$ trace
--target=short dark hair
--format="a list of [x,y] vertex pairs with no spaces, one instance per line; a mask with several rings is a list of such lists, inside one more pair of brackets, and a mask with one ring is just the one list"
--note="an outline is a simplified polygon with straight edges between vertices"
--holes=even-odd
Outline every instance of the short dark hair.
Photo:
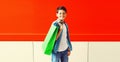
[[59,10],[64,10],[67,14],[67,10],[64,6],[61,6],[57,7],[57,14]]

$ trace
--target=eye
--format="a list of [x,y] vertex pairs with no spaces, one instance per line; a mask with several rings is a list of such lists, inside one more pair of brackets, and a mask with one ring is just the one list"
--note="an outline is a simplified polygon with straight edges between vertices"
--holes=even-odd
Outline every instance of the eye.
[[63,14],[65,14],[64,12]]
[[60,15],[63,14],[64,15],[66,13],[59,13]]

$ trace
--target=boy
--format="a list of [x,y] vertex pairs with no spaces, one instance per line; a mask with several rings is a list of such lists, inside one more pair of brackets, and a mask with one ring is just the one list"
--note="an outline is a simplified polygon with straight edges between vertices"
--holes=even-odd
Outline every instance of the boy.
[[54,25],[58,27],[59,27],[59,31],[58,31],[56,39],[52,53],[52,62],[68,62],[68,56],[70,55],[72,48],[72,47],[69,37],[68,27],[64,20],[65,20],[67,13],[67,11],[65,7],[63,6],[61,6],[57,8],[57,14],[56,12],[57,20],[52,23]]

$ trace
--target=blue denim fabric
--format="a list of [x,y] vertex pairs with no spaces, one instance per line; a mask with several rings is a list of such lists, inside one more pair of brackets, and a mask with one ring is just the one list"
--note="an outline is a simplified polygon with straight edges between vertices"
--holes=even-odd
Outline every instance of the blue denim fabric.
[[54,53],[56,52],[52,52],[52,62],[68,62],[68,58],[67,53],[68,55],[68,50],[65,50],[65,51]]
[[[57,51],[59,47],[60,39],[61,41],[62,31],[60,34],[60,38],[59,36],[58,39],[56,41],[53,49],[54,53],[57,53]],[[71,50],[69,51],[72,51],[72,47],[69,36],[68,27],[66,23],[65,24],[67,28],[67,40],[69,41],[67,41],[69,49]],[[59,24],[58,26],[57,20],[55,23],[52,24],[56,26],[59,28]]]

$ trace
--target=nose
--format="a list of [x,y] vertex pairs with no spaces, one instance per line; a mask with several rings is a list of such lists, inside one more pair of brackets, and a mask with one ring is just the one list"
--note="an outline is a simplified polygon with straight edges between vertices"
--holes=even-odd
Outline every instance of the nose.
[[64,16],[64,14],[61,14],[61,16]]

